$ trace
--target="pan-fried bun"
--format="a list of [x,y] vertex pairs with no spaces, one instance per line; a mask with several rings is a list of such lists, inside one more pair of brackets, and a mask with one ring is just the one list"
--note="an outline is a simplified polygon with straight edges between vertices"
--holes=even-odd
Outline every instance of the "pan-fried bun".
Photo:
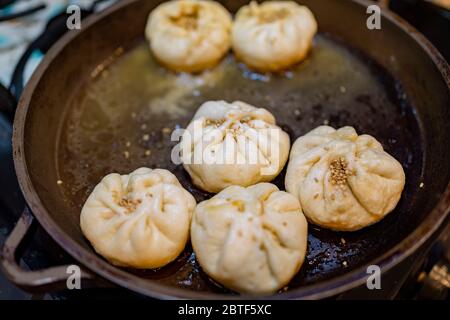
[[290,144],[289,136],[277,125],[274,117],[268,110],[250,105],[241,101],[236,101],[229,103],[222,101],[208,101],[200,106],[183,135],[181,145],[183,165],[191,177],[195,185],[208,192],[218,192],[227,187],[233,185],[248,186],[260,182],[268,182],[274,179],[280,172],[288,159]]
[[310,221],[323,227],[339,231],[351,231],[360,229],[379,221],[394,209],[399,200],[405,184],[405,174],[401,164],[384,150],[381,144],[374,137],[367,135],[358,135],[353,127],[343,127],[337,130],[328,126],[320,126],[296,140],[292,147],[285,182],[286,190],[297,197],[300,201],[305,214]]
[[145,32],[152,51],[157,60],[167,67],[175,71],[198,72],[216,65],[229,50],[231,43],[230,35],[232,22],[230,13],[218,2],[206,0],[178,0],[163,3],[153,10],[149,16]]
[[273,293],[287,284],[298,271],[304,261],[307,244],[307,223],[298,200],[287,192],[281,191],[274,185],[269,183],[260,183],[249,187],[232,186],[225,189],[210,199],[199,203],[195,210],[191,226],[191,242],[197,258],[202,268],[207,274],[220,283],[238,292],[261,295]]
[[139,268],[155,268],[164,266],[175,259],[183,250],[189,237],[189,228],[192,215],[196,202],[192,195],[183,188],[175,176],[167,170],[159,169],[140,168],[128,174],[122,175],[115,173],[105,176],[92,192],[83,207],[80,218],[81,230],[97,252],[115,265]]
[[307,7],[299,5],[292,1],[272,1],[259,4],[253,1],[248,5],[243,7],[237,12],[232,31],[232,43],[233,49],[237,57],[251,68],[261,72],[272,71],[279,71],[287,68],[303,60],[306,56],[312,44],[313,38],[317,30],[317,23],[312,13]]

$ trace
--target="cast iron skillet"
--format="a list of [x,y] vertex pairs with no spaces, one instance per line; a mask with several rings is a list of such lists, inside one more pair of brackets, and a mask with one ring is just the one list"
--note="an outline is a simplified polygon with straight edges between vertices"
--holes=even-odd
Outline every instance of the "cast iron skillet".
[[[173,75],[156,65],[143,44],[143,31],[148,14],[160,1],[122,1],[112,8],[85,21],[80,32],[70,32],[50,50],[28,84],[21,98],[14,122],[14,161],[22,190],[29,206],[4,247],[2,265],[7,275],[18,285],[29,287],[45,286],[66,280],[66,266],[31,273],[19,270],[15,258],[15,250],[34,219],[31,212],[50,235],[83,266],[83,278],[93,280],[99,277],[143,294],[159,298],[243,298],[212,282],[200,269],[189,246],[173,264],[156,271],[136,271],[114,267],[94,252],[79,230],[79,211],[88,194],[104,174],[113,171],[124,173],[143,165],[170,169],[199,201],[210,196],[193,187],[186,173],[170,161],[170,150],[174,146],[167,135],[173,128],[185,126],[200,103],[208,99],[242,100],[272,110],[279,124],[290,134],[292,140],[324,122],[334,126],[352,125],[360,132],[372,134],[404,165],[407,179],[402,198],[396,210],[378,224],[354,233],[331,232],[310,225],[306,260],[301,270],[289,285],[271,298],[321,298],[333,295],[366,282],[366,267],[375,263],[385,272],[416,250],[445,222],[450,202],[450,149],[450,116],[449,67],[436,50],[410,26],[388,12],[383,12],[381,31],[366,29],[367,1],[300,1],[310,7],[318,20],[320,31],[309,59],[288,73],[268,76],[255,74],[236,63],[231,55],[206,78]],[[225,6],[234,13],[245,1],[224,1]],[[283,174],[274,182],[283,189]]]

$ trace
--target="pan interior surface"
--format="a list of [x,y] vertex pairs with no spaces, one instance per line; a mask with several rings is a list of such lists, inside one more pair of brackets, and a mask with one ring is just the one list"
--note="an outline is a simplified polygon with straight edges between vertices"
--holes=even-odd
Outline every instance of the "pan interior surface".
[[[358,132],[372,135],[379,140],[387,151],[403,164],[406,175],[406,186],[397,208],[379,223],[357,232],[347,233],[331,232],[313,225],[309,226],[307,257],[300,271],[283,291],[325,280],[366,264],[395,245],[404,238],[423,220],[425,213],[415,205],[421,197],[420,183],[423,175],[424,159],[423,138],[414,108],[409,104],[400,84],[383,69],[365,55],[327,34],[323,33],[316,36],[313,50],[306,61],[283,74],[265,75],[251,72],[229,55],[218,67],[199,75],[177,74],[167,71],[155,62],[145,42],[141,40],[127,48],[118,48],[113,56],[100,64],[80,84],[68,101],[59,127],[55,157],[57,180],[63,181],[58,187],[65,206],[64,223],[77,233],[76,241],[89,250],[93,250],[78,228],[80,211],[89,194],[104,175],[113,172],[124,174],[142,166],[167,169],[174,173],[186,189],[194,195],[199,202],[212,196],[194,187],[182,166],[171,162],[171,151],[178,141],[170,141],[173,130],[186,127],[198,107],[206,100],[243,101],[267,109],[273,113],[279,125],[290,135],[291,141],[320,125],[327,124],[336,128],[347,125],[354,126]],[[144,271],[126,270],[143,278],[171,286],[206,292],[232,293],[211,280],[201,270],[189,245],[176,261],[161,269]],[[284,171],[273,182],[284,191]]]

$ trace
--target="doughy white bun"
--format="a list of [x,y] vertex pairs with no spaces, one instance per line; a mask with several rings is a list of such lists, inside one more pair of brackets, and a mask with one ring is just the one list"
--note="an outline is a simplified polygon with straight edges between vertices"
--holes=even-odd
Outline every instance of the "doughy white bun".
[[208,200],[199,203],[195,210],[191,226],[191,242],[197,258],[203,270],[212,278],[223,285],[238,292],[259,295],[272,293],[286,285],[299,270],[305,258],[307,243],[307,222],[302,213],[299,201],[287,192],[279,191],[275,185],[268,183],[261,183],[246,188],[238,186],[232,186],[227,188]]
[[249,186],[259,182],[267,182],[273,180],[283,168],[288,158],[290,145],[289,135],[276,125],[274,116],[264,108],[257,108],[241,101],[230,103],[223,101],[207,101],[200,107],[182,137],[181,148],[183,152],[182,159],[184,167],[191,177],[195,185],[206,191],[216,193],[231,185]]
[[190,222],[196,202],[192,195],[183,188],[175,176],[167,170],[157,169],[140,168],[127,175],[113,173],[104,177],[91,193],[82,209],[80,219],[81,230],[97,252],[115,265],[139,268],[154,268],[161,267],[172,261],[182,252],[189,237]]
[[353,127],[344,127],[337,130],[328,126],[320,126],[296,140],[292,147],[285,180],[286,190],[297,197],[300,201],[305,214],[309,221],[322,227],[340,231],[353,231],[363,228],[379,221],[394,209],[398,202],[405,184],[405,174],[401,164],[394,158],[387,153],[376,139],[368,135],[358,135]]
[[229,50],[231,43],[230,35],[232,22],[230,13],[218,2],[206,0],[177,0],[163,3],[153,10],[149,16],[145,32],[146,36],[150,43],[150,47],[157,60],[167,67],[175,71],[198,72],[215,66]]
[[279,71],[290,67],[305,59],[312,44],[313,37],[317,31],[317,23],[311,11],[306,6],[301,6],[295,2],[291,1],[268,1],[260,4],[252,1],[249,5],[241,7],[236,15],[232,30],[232,44],[233,50],[238,58],[251,68],[261,72],[274,71]]

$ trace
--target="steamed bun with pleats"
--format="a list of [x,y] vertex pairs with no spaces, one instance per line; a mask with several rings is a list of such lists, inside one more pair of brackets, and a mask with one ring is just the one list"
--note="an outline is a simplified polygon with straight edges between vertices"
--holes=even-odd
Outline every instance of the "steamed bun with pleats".
[[115,265],[138,268],[156,268],[164,266],[175,259],[183,250],[189,238],[189,229],[193,211],[196,203],[192,195],[183,188],[175,176],[167,170],[159,169],[140,168],[128,174],[122,175],[117,173],[107,174],[94,189],[88,198],[82,209],[80,219],[81,230],[97,252]]
[[297,197],[300,201],[306,217],[313,223],[323,227],[339,231],[353,231],[363,228],[379,221],[395,208],[401,196],[405,183],[405,174],[401,164],[384,150],[382,146],[374,137],[364,134],[359,136],[353,127],[343,127],[337,130],[328,126],[320,126],[295,141],[291,151],[285,181],[286,190]]
[[277,176],[287,161],[290,145],[289,135],[276,125],[275,117],[266,109],[258,108],[240,101],[229,103],[222,101],[209,101],[201,105],[182,137],[181,146],[182,160],[184,167],[192,178],[194,184],[205,191],[216,193],[229,186],[233,185],[248,186],[260,182],[269,182]]
[[145,34],[150,43],[150,47],[157,60],[167,67],[175,71],[198,72],[216,65],[230,49],[231,43],[231,30],[232,22],[230,13],[218,2],[206,0],[179,0],[164,2],[152,11],[148,19]]
[[290,67],[304,60],[312,44],[313,37],[317,31],[317,23],[311,11],[306,7],[298,4],[292,1],[270,1],[259,4],[253,1],[248,5],[244,6],[237,12],[233,26],[232,33],[232,44],[233,50],[238,59],[242,61],[251,68],[261,72],[272,71],[279,71]]
[[257,295],[270,294],[275,292],[285,286],[299,270],[305,258],[307,243],[307,223],[302,211],[298,199],[287,192],[281,191],[274,185],[269,183],[261,183],[248,187],[232,186],[225,189],[210,199],[199,203],[195,210],[191,226],[191,242],[200,266],[212,278],[223,285],[238,292]]

